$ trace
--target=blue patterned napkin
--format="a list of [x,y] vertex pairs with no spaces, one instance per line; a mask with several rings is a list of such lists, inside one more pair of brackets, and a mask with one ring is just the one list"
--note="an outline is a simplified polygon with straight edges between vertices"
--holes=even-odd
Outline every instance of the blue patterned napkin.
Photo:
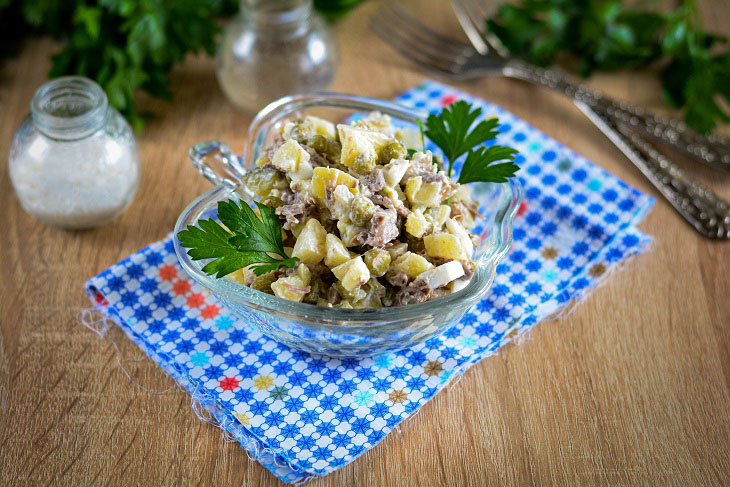
[[585,294],[624,259],[644,251],[651,239],[634,227],[652,207],[652,200],[500,108],[434,82],[427,82],[397,98],[398,103],[433,113],[457,99],[465,99],[482,107],[486,116],[499,116],[502,125],[498,143],[517,147],[525,198],[514,224],[514,244],[506,261],[500,266],[491,292],[464,316],[458,325],[412,349],[365,359],[335,359],[298,352],[261,335],[250,323],[238,321],[198,284],[188,279],[177,263],[171,238],[151,245],[87,282],[88,295],[103,313],[114,320],[138,346],[191,393],[252,456],[283,481],[292,482],[329,473],[345,465],[375,445],[462,372],[543,319]]

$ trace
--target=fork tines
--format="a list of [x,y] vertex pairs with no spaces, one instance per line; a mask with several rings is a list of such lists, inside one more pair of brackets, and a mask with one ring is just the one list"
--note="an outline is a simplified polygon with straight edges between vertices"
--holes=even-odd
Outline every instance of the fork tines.
[[412,60],[423,68],[441,74],[457,74],[460,61],[473,52],[472,48],[461,42],[447,37],[434,31],[426,26],[400,6],[387,3],[373,18],[370,24],[373,31],[387,43],[406,57]]

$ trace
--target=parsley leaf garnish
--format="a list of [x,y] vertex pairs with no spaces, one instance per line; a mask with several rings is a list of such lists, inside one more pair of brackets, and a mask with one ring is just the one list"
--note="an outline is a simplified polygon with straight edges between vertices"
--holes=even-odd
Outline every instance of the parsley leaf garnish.
[[177,234],[181,246],[188,248],[187,253],[193,260],[214,259],[201,269],[208,274],[220,278],[239,269],[250,266],[257,276],[277,269],[282,265],[293,268],[298,259],[288,257],[284,250],[280,220],[272,208],[256,202],[261,218],[244,202],[238,204],[231,200],[218,202],[218,217],[225,227],[211,219],[198,221],[198,226],[191,225]]
[[[459,183],[463,184],[473,182],[496,182],[500,183],[505,182],[517,172],[520,168],[513,162],[514,156],[519,152],[514,149],[508,147],[498,146],[483,147],[470,151],[467,156],[460,173]],[[492,164],[498,161],[508,161],[498,164]]]
[[[481,107],[473,108],[471,104],[460,100],[443,109],[439,115],[430,114],[426,121],[425,135],[442,150],[449,162],[448,175],[451,176],[454,162],[462,155],[467,154],[458,183],[483,182],[504,182],[515,174],[519,168],[513,161],[517,151],[509,147],[499,146],[483,147],[482,144],[496,137],[499,123],[497,117],[483,120],[474,125],[482,112]],[[492,164],[499,161],[506,161],[501,164]]]

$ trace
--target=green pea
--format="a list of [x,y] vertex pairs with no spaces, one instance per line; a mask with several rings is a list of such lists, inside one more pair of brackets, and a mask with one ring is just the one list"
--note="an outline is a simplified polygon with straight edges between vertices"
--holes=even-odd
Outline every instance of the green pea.
[[406,148],[401,144],[397,142],[392,142],[382,148],[380,155],[380,162],[383,164],[387,164],[393,159],[398,159],[405,158],[407,154]]
[[354,223],[361,225],[367,223],[373,216],[376,210],[375,204],[368,198],[361,196],[357,196],[352,202],[350,209],[350,220]]

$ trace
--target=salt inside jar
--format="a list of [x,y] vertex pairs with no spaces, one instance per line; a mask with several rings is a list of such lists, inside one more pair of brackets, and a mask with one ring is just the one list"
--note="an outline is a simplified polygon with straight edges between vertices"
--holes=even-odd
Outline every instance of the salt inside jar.
[[116,110],[109,106],[106,94],[94,81],[81,77],[64,77],[45,83],[35,94],[31,103],[31,114],[25,118],[15,135],[10,151],[9,164],[10,177],[20,203],[27,212],[47,223],[69,229],[91,228],[107,223],[121,214],[131,202],[138,186],[140,167],[137,146],[130,126]]

